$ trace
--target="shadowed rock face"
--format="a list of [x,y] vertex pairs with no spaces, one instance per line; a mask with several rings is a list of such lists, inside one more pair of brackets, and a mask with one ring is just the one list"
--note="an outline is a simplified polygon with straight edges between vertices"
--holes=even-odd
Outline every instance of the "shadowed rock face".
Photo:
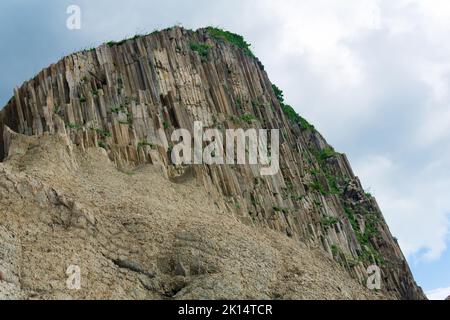
[[[217,207],[236,218],[240,225],[251,226],[252,232],[261,232],[262,228],[267,228],[301,247],[318,248],[363,287],[367,278],[367,267],[376,264],[381,268],[383,296],[401,299],[425,299],[422,290],[416,284],[400,248],[391,233],[374,198],[364,192],[345,155],[335,152],[314,128],[289,114],[268,78],[261,63],[244,48],[232,43],[213,30],[203,29],[194,32],[177,27],[118,43],[105,44],[93,50],[75,53],[52,65],[14,91],[14,96],[0,113],[0,125],[4,134],[0,144],[0,158],[17,163],[31,158],[34,143],[22,138],[13,143],[16,134],[42,137],[46,134],[64,137],[66,149],[83,152],[99,146],[103,147],[107,156],[118,169],[127,170],[148,164],[160,169],[170,183],[180,186],[194,182],[204,188]],[[177,128],[185,128],[191,131],[194,121],[202,121],[205,126],[219,129],[234,128],[280,129],[280,172],[274,176],[261,177],[257,166],[241,165],[234,166],[204,165],[177,167],[172,165],[169,157],[171,133]],[[186,288],[186,280],[191,276],[186,265],[196,264],[190,260],[180,262],[169,257],[146,256],[145,261],[160,260],[155,268],[175,277],[161,278],[157,285],[163,286],[164,279],[174,285],[167,290],[172,297]],[[146,282],[155,271],[141,267],[144,263],[108,254],[108,259],[117,269],[142,274],[147,289],[155,285]],[[201,291],[200,286],[188,297],[213,296],[212,291]],[[63,162],[76,172],[77,161],[72,164],[69,156]],[[229,296],[239,296],[240,289],[232,287]],[[277,292],[267,297],[290,297],[285,293]],[[41,180],[38,167],[33,166],[33,173]],[[93,213],[82,221],[96,219]],[[9,263],[11,271],[19,261]],[[52,146],[45,144],[44,150],[51,150]],[[254,290],[245,296],[257,296]],[[219,267],[212,265],[212,274]],[[181,206],[177,212],[185,213]],[[82,228],[90,228],[87,222]]]
[[446,299],[446,300],[450,300],[450,296],[449,295]]

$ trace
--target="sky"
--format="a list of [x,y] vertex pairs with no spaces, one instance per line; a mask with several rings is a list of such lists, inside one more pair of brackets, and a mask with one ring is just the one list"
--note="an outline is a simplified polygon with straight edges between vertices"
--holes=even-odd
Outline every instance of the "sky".
[[[17,0],[0,2],[0,43],[0,107],[12,96],[13,89],[48,65],[75,51],[96,46],[110,40],[116,40],[178,24],[192,29],[212,25],[242,34],[265,66],[271,80],[284,90],[287,102],[312,123],[338,151],[346,153],[366,189],[376,197],[393,234],[397,237],[418,282],[432,299],[443,299],[450,294],[450,43],[450,2],[446,0],[309,0],[241,0],[127,1],[105,0],[88,1],[64,0]],[[66,27],[67,9],[71,4],[81,7],[81,30],[70,30]]]

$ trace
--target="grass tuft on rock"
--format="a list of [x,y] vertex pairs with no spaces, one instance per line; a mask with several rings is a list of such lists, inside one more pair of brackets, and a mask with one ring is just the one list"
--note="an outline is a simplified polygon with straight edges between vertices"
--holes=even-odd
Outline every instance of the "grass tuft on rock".
[[245,41],[245,39],[240,35],[227,31],[223,30],[219,28],[211,27],[207,27],[206,29],[208,33],[211,37],[217,41],[230,43],[239,48],[243,50],[244,54],[251,57],[255,57],[253,53],[250,48],[251,45]]

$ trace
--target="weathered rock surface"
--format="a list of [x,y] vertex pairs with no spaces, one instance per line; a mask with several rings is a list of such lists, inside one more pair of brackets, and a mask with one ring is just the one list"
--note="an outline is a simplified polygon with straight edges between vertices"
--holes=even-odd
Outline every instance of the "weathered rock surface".
[[[385,222],[374,198],[365,193],[344,155],[335,152],[314,128],[286,116],[261,63],[247,52],[204,29],[194,32],[177,27],[117,44],[109,43],[92,50],[73,54],[52,65],[15,90],[13,98],[0,113],[0,127],[4,134],[0,142],[1,173],[0,188],[0,267],[6,280],[0,281],[0,295],[9,297],[68,298],[377,298],[424,299],[423,291],[415,283],[403,254]],[[191,129],[195,119],[218,129],[245,127],[280,129],[282,143],[280,149],[281,171],[275,176],[261,177],[257,167],[247,165],[174,167],[169,160],[170,136],[175,128]],[[86,288],[74,293],[64,288],[67,264],[81,265]],[[366,270],[373,263],[382,269],[382,291],[376,295],[365,290]]]
[[[33,138],[17,135],[13,138],[13,147],[17,144],[27,152],[11,154],[7,161],[0,164],[0,267],[3,275],[0,281],[0,297],[10,299],[226,299],[383,299],[391,297],[386,293],[372,293],[350,276],[344,267],[336,265],[323,250],[309,248],[295,240],[267,228],[246,225],[238,221],[232,211],[216,200],[195,179],[178,184],[169,181],[162,166],[144,165],[132,171],[119,171],[101,148],[90,148],[85,151],[71,147],[71,143],[64,135],[45,135]],[[81,290],[69,290],[66,285],[67,278],[66,269],[72,265],[80,266],[81,275]]]

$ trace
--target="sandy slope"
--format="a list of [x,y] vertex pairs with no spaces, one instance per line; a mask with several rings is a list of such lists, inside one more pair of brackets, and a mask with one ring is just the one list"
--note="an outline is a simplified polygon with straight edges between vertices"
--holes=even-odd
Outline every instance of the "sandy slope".
[[[369,292],[322,252],[305,246],[275,232],[241,224],[219,201],[214,199],[193,179],[177,184],[170,181],[160,167],[148,165],[131,171],[120,171],[110,162],[103,149],[89,149],[84,153],[71,146],[64,136],[51,136],[33,137],[17,136],[13,142],[9,159],[0,165],[0,269],[4,276],[0,284],[0,298],[27,298],[50,299],[58,298],[109,299],[190,299],[241,298],[270,299],[351,299],[384,298]],[[69,290],[66,286],[68,265],[77,265],[82,269],[81,290]]]

